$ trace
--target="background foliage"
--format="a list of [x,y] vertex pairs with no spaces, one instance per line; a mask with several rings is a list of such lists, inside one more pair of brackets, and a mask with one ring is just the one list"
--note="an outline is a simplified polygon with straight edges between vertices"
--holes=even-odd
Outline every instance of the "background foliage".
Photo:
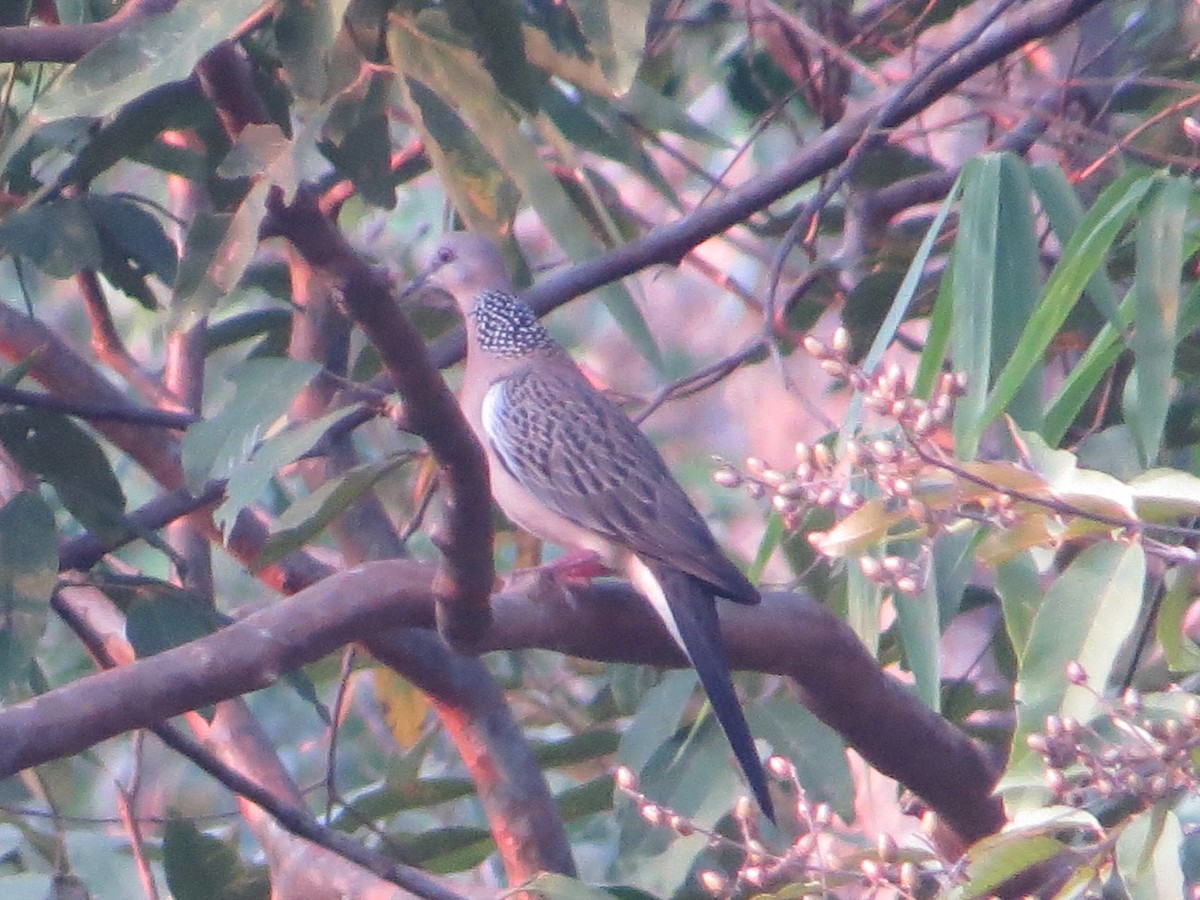
[[[0,279],[0,446],[0,892],[3,896],[196,897],[472,895],[531,880],[553,897],[622,893],[959,896],[1180,896],[1196,878],[1196,519],[1200,513],[1195,166],[1196,5],[1180,2],[632,2],[37,0],[0,9]],[[741,675],[748,718],[790,803],[777,828],[756,819],[689,671],[661,671],[679,661],[617,585],[591,586],[569,603],[520,577],[503,588],[482,662],[450,651],[436,632],[490,584],[489,507],[464,489],[474,471],[433,369],[458,361],[462,335],[433,310],[379,323],[423,242],[450,222],[496,239],[522,285],[553,263],[525,296],[543,313],[592,291],[550,322],[599,381],[624,396],[757,580],[779,586],[760,610],[729,614],[725,633]],[[535,563],[540,550],[498,521],[500,569]]]

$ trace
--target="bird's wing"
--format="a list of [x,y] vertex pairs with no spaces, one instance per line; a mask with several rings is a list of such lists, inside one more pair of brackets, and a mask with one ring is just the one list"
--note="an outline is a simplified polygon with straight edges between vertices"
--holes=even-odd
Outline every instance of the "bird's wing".
[[564,367],[530,367],[499,380],[489,388],[483,406],[482,425],[494,454],[513,478],[535,498],[560,515],[646,557],[671,565],[702,580],[720,595],[740,602],[757,603],[758,591],[720,551],[706,525],[649,440],[615,405],[589,385],[578,371]]

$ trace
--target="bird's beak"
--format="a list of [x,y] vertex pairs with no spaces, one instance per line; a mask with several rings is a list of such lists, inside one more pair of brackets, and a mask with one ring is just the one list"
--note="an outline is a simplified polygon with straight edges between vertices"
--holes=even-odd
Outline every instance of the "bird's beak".
[[410,282],[402,289],[397,298],[397,302],[403,305],[409,304],[426,292],[429,280],[438,267],[438,262],[434,260],[424,266]]

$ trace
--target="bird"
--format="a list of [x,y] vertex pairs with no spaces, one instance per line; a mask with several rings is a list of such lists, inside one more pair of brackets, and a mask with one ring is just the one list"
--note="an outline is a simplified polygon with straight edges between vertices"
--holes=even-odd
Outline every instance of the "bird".
[[722,552],[710,530],[652,443],[616,404],[595,388],[515,291],[497,246],[487,237],[464,232],[444,234],[410,289],[438,290],[455,300],[467,333],[467,354],[459,401],[467,421],[486,452],[494,500],[511,521],[543,541],[596,555],[605,568],[625,575],[656,612],[697,673],[717,719],[764,815],[775,821],[766,775],[733,686],[719,625],[716,597],[747,605],[760,603],[760,592]]

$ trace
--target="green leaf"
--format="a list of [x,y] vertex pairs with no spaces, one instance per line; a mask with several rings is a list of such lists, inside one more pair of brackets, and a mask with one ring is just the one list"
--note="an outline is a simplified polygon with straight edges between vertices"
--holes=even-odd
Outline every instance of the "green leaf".
[[[947,218],[961,192],[963,180],[961,174],[950,189],[926,231],[891,305],[866,355],[860,365],[866,372],[872,372],[879,365],[907,316],[926,270],[926,265]],[[923,374],[927,369],[935,374],[941,371],[945,344],[934,340],[932,335],[936,329],[931,322],[930,337],[922,354],[920,366],[921,373],[917,378],[918,385],[931,379]],[[841,443],[859,427],[861,419],[862,393],[856,391],[839,436]],[[942,281],[946,286],[951,283],[948,277]],[[946,306],[943,315],[948,315],[950,307]],[[927,390],[917,396],[929,396]],[[944,331],[948,339],[949,327]]]
[[339,476],[325,482],[310,494],[298,500],[272,522],[269,536],[256,562],[259,567],[268,566],[314,538],[339,514],[348,508],[382,479],[410,460],[407,455],[398,455],[389,458],[360,464]]
[[1132,292],[1121,302],[1115,314],[1120,328],[1106,322],[1091,342],[1082,356],[1067,375],[1050,405],[1044,419],[1041,434],[1049,445],[1054,446],[1059,444],[1095,389],[1108,375],[1112,366],[1124,351],[1122,338],[1133,318],[1134,297]]
[[855,782],[848,763],[842,738],[792,697],[778,695],[746,708],[746,717],[754,735],[768,742],[776,752],[790,760],[796,767],[798,779],[808,795],[818,802],[827,802],[845,823],[855,820]]
[[[421,92],[412,85],[422,84],[439,97],[440,103],[455,110],[470,127],[485,149],[538,214],[547,229],[572,260],[578,262],[595,256],[604,247],[594,236],[587,221],[553,173],[547,167],[513,110],[490,90],[490,78],[473,55],[421,31],[406,17],[394,16],[395,25],[388,32],[388,45],[393,64],[407,76],[406,86],[415,100]],[[621,284],[611,284],[599,290],[598,295],[635,347],[657,369],[661,369],[661,354],[636,303]],[[508,220],[479,222],[480,229],[494,236],[506,234],[511,230]],[[454,167],[457,160],[444,153],[430,153],[439,174]],[[457,209],[466,219],[477,208]],[[452,171],[444,174],[450,180]]]
[[580,28],[587,39],[590,51],[598,59],[603,70],[617,93],[623,94],[631,88],[644,51],[645,32],[651,6],[650,0],[592,0],[592,2],[575,3],[571,5],[577,16]]
[[635,717],[622,737],[617,754],[618,763],[628,766],[635,774],[643,770],[654,753],[673,736],[677,728],[685,706],[697,684],[697,677],[694,671],[685,669],[666,673],[658,685],[646,692]]
[[906,667],[913,674],[917,696],[934,711],[940,711],[941,679],[940,636],[936,576],[935,572],[930,572],[920,596],[915,596],[896,590],[893,598],[903,645]]
[[368,78],[366,90],[360,97],[358,92],[345,92],[332,107],[326,120],[318,147],[343,176],[350,179],[364,201],[384,209],[394,209],[396,200],[395,191],[396,176],[392,173],[390,125],[388,115],[390,79],[377,72]]
[[1093,839],[1104,833],[1099,824],[1089,813],[1066,807],[1046,807],[1029,816],[1020,816],[1000,833],[981,839],[967,850],[962,897],[970,898],[990,896],[1005,882],[1036,865],[1072,850],[1061,836],[1081,833]]
[[1165,576],[1165,591],[1162,597],[1155,621],[1156,632],[1167,665],[1171,671],[1191,673],[1200,670],[1200,647],[1188,636],[1185,620],[1194,600],[1193,587],[1197,566],[1174,566]]
[[512,0],[446,0],[443,4],[452,25],[469,40],[500,92],[518,104],[530,114],[538,110],[539,74],[528,62],[520,18],[520,7]]
[[[1056,164],[1041,164],[1030,167],[1029,174],[1032,186],[1060,244],[1066,246],[1083,220],[1084,211],[1073,186],[1060,166]],[[1115,287],[1102,267],[1092,275],[1087,285],[1087,294],[1097,308],[1110,324],[1122,329],[1117,312],[1118,300]]]
[[16,494],[0,510],[0,691],[14,700],[27,694],[29,668],[36,646],[46,627],[49,609],[49,599],[57,581],[58,561],[53,513],[37,493],[28,491]]
[[263,177],[255,182],[232,216],[211,214],[197,217],[188,235],[171,302],[172,328],[185,327],[192,317],[208,314],[220,300],[236,287],[258,250],[258,230],[264,215],[267,193],[276,182],[271,178]]
[[175,900],[211,900],[214,896],[228,900],[266,900],[270,893],[266,869],[248,869],[242,862],[234,846],[201,832],[190,821],[172,817],[164,827],[163,850],[163,864],[168,885]]
[[213,633],[220,625],[216,612],[205,599],[193,593],[164,584],[153,591],[143,591],[126,609],[126,635],[140,658],[154,655]]
[[[424,129],[426,149],[457,212],[472,230],[496,236],[507,230],[519,204],[520,195],[517,188],[454,107],[416,77],[408,77],[399,81],[408,107],[416,120]],[[405,52],[416,42],[407,35],[400,35],[394,42],[402,48],[397,52]]]
[[[993,315],[990,377],[994,377],[1016,348],[1025,327],[1037,305],[1040,291],[1039,237],[1032,207],[1032,191],[1027,164],[1015,154],[1006,153],[1000,157],[999,216],[997,227],[995,292],[992,310]],[[1012,417],[1022,428],[1035,429],[1040,426],[1042,407],[1042,379],[1041,364],[1031,367],[1009,407]]]
[[210,479],[228,477],[250,457],[263,437],[286,411],[295,397],[321,368],[315,363],[286,359],[256,359],[242,362],[231,369],[227,377],[236,387],[234,396],[217,416],[190,426],[181,443],[182,463],[189,487],[196,491]]
[[1172,392],[1171,384],[1181,292],[1180,275],[1184,259],[1184,230],[1192,188],[1189,178],[1168,179],[1155,195],[1137,224],[1134,332],[1129,342],[1135,357],[1134,368],[1127,381],[1125,412],[1138,443],[1144,466],[1157,460]]
[[303,423],[264,440],[252,449],[249,457],[231,473],[226,488],[226,498],[213,513],[213,518],[220,529],[231,523],[239,510],[260,500],[277,469],[298,459],[312,449],[331,428],[358,411],[356,405],[333,411],[316,420]]
[[275,41],[281,61],[287,73],[287,82],[298,97],[318,102],[328,97],[330,86],[330,54],[350,0],[288,0],[282,4],[272,24]]
[[1126,178],[1116,181],[1101,194],[1073,235],[1047,282],[1042,296],[1020,338],[996,379],[979,422],[980,428],[997,417],[1012,401],[1030,373],[1040,364],[1045,351],[1059,331],[1093,275],[1104,263],[1109,249],[1154,183],[1153,178]]
[[1116,848],[1117,866],[1131,900],[1159,900],[1159,898],[1187,896],[1187,881],[1180,865],[1184,834],[1178,815],[1166,805],[1159,804],[1133,818],[1121,831]]
[[403,836],[397,841],[406,860],[410,860],[435,873],[444,874],[463,871],[477,866],[496,850],[492,834],[485,828],[462,826],[444,826],[415,834]]
[[1020,672],[1016,687],[1018,723],[1012,744],[1010,774],[1020,773],[1040,763],[1026,744],[1028,734],[1042,729],[1049,714],[1069,715],[1085,723],[1096,709],[1096,695],[1069,683],[1065,673],[1067,662],[1076,661],[1083,667],[1096,690],[1103,690],[1121,649],[1138,619],[1145,575],[1145,555],[1139,543],[1126,544],[1109,541],[1086,547],[1049,588],[1033,622],[1028,642],[1020,656]]
[[31,409],[0,414],[0,442],[21,465],[45,479],[53,487],[64,507],[83,525],[103,540],[115,540],[127,533],[124,515],[126,499],[122,488],[103,450],[91,434],[63,415]]
[[100,237],[106,247],[110,247],[135,264],[138,271],[154,275],[165,285],[173,284],[177,275],[178,261],[175,244],[167,236],[158,219],[139,204],[124,198],[100,195],[87,195],[83,201],[94,222]]
[[1004,624],[1015,654],[1020,658],[1026,651],[1034,620],[1043,600],[1043,593],[1039,572],[1030,554],[1026,551],[996,566],[996,589],[1002,604]]
[[0,225],[0,251],[27,258],[48,275],[55,278],[68,278],[81,270],[100,268],[102,257],[100,240],[92,219],[82,200],[75,198],[49,200],[12,213]]
[[1001,178],[1001,159],[999,155],[987,154],[969,160],[962,170],[963,193],[958,234],[951,263],[954,325],[951,337],[951,354],[955,370],[966,375],[966,394],[957,400],[953,421],[956,452],[965,460],[973,459],[986,421],[983,414],[991,370],[993,313],[996,300]]
[[500,895],[507,896],[527,891],[550,900],[612,900],[620,895],[601,888],[588,885],[576,879],[553,873],[543,873],[510,892]]
[[159,85],[188,78],[203,55],[233,34],[249,15],[261,6],[261,0],[227,0],[216,4],[197,2],[178,3],[171,11],[144,19],[101,44],[68,69],[51,87],[39,96],[30,119],[40,121],[76,115],[103,116]]

